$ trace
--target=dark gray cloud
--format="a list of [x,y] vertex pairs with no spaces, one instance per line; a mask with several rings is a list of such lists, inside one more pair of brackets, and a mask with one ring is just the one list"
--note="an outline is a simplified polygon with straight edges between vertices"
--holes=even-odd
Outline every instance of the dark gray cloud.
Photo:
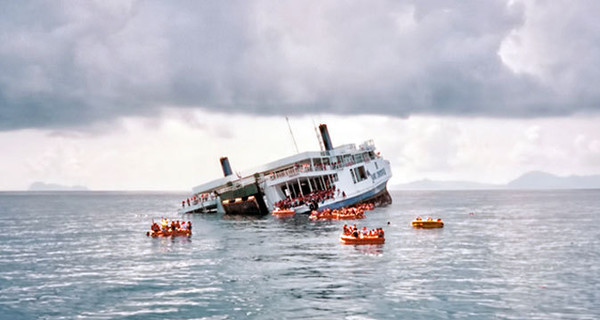
[[419,114],[507,117],[557,116],[600,111],[600,23],[596,16],[600,1],[561,1],[543,2],[513,1],[229,1],[199,2],[129,1],[114,1],[31,1],[5,1],[0,6],[0,130],[76,127],[129,115],[154,117],[163,107],[201,108],[218,111],[258,114],[294,114],[317,113],[352,114],[382,114],[400,117]]

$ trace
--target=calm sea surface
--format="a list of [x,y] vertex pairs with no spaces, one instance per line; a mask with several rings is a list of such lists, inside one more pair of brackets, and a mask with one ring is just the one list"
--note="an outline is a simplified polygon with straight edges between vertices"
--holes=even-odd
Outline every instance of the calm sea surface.
[[[2,225],[0,236],[0,319],[245,319],[395,319],[453,319],[457,318],[552,319],[557,318],[600,319],[600,190],[583,191],[500,191],[392,192],[393,205],[367,213],[367,218],[356,222],[358,226],[385,227],[386,244],[378,246],[343,246],[338,241],[343,221],[310,222],[305,215],[289,219],[232,217],[223,219],[208,215],[179,216],[175,212],[185,193],[130,193],[118,192],[0,193],[0,214]],[[152,220],[163,216],[194,221],[194,233],[191,238],[155,239],[145,237]],[[409,222],[418,215],[444,218],[444,229],[414,230]]]

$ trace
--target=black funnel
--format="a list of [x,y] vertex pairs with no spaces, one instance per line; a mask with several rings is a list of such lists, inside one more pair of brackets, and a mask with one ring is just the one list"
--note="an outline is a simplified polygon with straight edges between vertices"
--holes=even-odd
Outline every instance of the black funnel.
[[320,123],[319,128],[322,138],[325,148],[328,151],[333,150],[333,148],[329,133],[328,132],[327,125],[323,124],[321,124]]
[[222,157],[221,156],[220,161],[222,167],[223,173],[225,177],[232,175],[232,170],[229,161],[227,157]]

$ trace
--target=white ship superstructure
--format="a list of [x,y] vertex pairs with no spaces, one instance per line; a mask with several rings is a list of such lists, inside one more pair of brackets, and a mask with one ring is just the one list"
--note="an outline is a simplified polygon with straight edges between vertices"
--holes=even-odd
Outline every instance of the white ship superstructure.
[[349,144],[333,148],[326,125],[319,125],[325,150],[301,153],[266,164],[240,176],[233,175],[227,158],[220,158],[225,177],[193,188],[193,195],[189,204],[184,200],[180,213],[199,212],[244,213],[266,214],[278,208],[290,208],[299,213],[309,213],[312,209],[337,208],[369,201],[385,204],[390,203],[391,199],[386,187],[391,175],[390,163],[381,157],[375,148],[373,141],[368,141],[359,145]]

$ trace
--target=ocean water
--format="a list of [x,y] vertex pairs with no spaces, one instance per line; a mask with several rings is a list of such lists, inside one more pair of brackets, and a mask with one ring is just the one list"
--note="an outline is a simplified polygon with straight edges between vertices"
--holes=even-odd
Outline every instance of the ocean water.
[[[337,241],[344,221],[312,222],[302,215],[290,219],[229,217],[224,219],[209,215],[178,216],[175,212],[185,194],[108,192],[0,193],[0,214],[2,225],[0,236],[0,319],[408,319],[596,319],[600,318],[600,190],[574,191],[484,191],[392,192],[393,204],[367,213],[367,219],[355,221],[359,227],[385,227],[386,244],[359,247],[342,245]],[[194,235],[190,238],[149,238],[144,235],[153,220],[163,216],[194,221]],[[410,221],[418,215],[444,218],[444,229],[418,230],[410,228]]]

